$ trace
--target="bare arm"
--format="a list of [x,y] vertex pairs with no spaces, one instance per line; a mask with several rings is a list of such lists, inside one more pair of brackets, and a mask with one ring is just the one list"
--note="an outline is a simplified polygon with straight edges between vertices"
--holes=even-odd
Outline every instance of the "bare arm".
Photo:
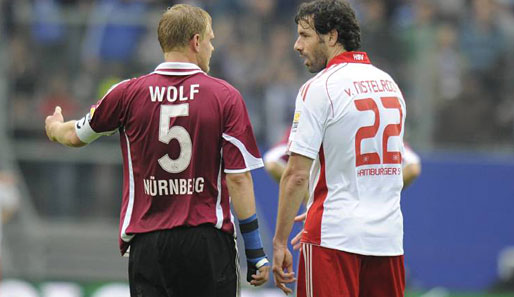
[[[240,222],[252,217],[257,224],[256,214],[255,199],[253,188],[253,180],[250,172],[246,172],[242,173],[228,173],[226,176],[228,190],[231,197],[234,210]],[[267,282],[269,275],[269,262],[265,255],[259,235],[258,237],[259,247],[262,252],[263,261],[260,265],[259,262],[250,264],[246,250],[248,249],[247,242],[244,231],[241,229],[244,242],[245,242],[245,253],[247,257],[248,268],[247,279],[251,285],[258,286],[262,285]],[[258,227],[255,227],[258,235]],[[253,268],[250,266],[253,264]]]
[[275,235],[273,241],[273,270],[276,286],[280,288],[287,295],[293,291],[284,284],[291,283],[296,280],[293,270],[292,255],[287,246],[287,240],[291,231],[294,219],[307,192],[311,165],[313,160],[301,155],[296,154],[292,154],[290,158],[280,183],[279,202]]
[[[287,165],[287,163],[285,167],[282,163],[273,161],[270,161],[266,162],[266,160],[264,164],[266,170],[275,181],[279,183]],[[307,190],[306,193],[302,202],[306,206],[309,198],[309,193]]]
[[48,138],[52,141],[71,147],[81,147],[87,144],[83,142],[78,138],[75,129],[75,120],[64,122],[63,116],[61,112],[61,108],[57,106],[53,114],[47,117],[45,121],[45,128]]
[[238,218],[238,219],[243,220],[248,218],[252,215],[256,213],[255,202],[255,198],[253,188],[253,181],[250,172],[246,172],[242,173],[228,173],[226,176],[226,180],[229,193],[232,200],[232,204]]
[[308,183],[310,174],[310,170],[313,160],[304,156],[296,154],[293,154],[290,158],[280,183],[279,202],[277,220],[277,225],[274,240],[274,244],[287,245],[287,239],[291,231],[294,219],[308,190]]
[[281,179],[281,177],[285,169],[285,165],[284,167],[281,163],[273,161],[265,161],[264,165],[266,170],[275,181],[279,183]]

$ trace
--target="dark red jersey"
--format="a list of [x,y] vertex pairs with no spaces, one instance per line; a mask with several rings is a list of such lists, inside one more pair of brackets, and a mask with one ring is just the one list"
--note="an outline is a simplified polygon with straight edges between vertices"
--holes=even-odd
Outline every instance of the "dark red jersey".
[[124,168],[124,181],[120,222],[120,247],[123,254],[127,250],[128,244],[135,234],[184,226],[196,226],[202,224],[210,224],[230,234],[235,233],[230,210],[228,190],[225,181],[225,174],[243,172],[263,166],[245,105],[240,93],[227,82],[207,75],[195,64],[166,62],[159,65],[153,73],[137,78],[124,81],[112,87],[104,97],[93,107],[88,115],[76,124],[77,134],[82,141],[88,143],[100,136],[119,130]]

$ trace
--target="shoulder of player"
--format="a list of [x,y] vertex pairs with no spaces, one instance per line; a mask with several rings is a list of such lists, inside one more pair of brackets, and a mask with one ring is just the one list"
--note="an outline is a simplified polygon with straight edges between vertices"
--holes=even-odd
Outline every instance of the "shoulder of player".
[[126,79],[118,83],[113,85],[109,91],[120,88],[123,89],[128,89],[137,86],[139,86],[140,83],[144,82],[147,78],[152,76],[152,72],[151,74],[147,74],[142,76]]
[[377,74],[377,75],[382,76],[386,79],[388,79],[394,82],[394,80],[389,73],[374,65],[371,65]]
[[388,73],[377,67],[371,64],[349,63],[343,63],[332,66],[330,70],[325,73],[318,82],[319,87],[323,88],[328,94],[333,87],[340,89],[343,86],[353,84],[357,77],[361,76],[370,79],[374,77],[375,79],[386,80],[396,83],[392,77]]
[[311,78],[300,87],[299,92],[299,96],[305,101],[306,98],[308,94],[311,96],[312,96],[312,92],[311,87],[312,85],[319,86],[319,84],[320,78],[323,73],[326,70],[322,70],[324,71],[318,73],[313,77]]
[[322,89],[326,89],[328,82],[333,80],[335,78],[340,81],[341,80],[351,80],[351,76],[350,71],[344,71],[349,69],[346,67],[350,64],[346,63],[342,63],[340,64],[336,64],[324,70],[317,75],[310,81],[311,87],[315,89],[319,88]]
[[211,76],[205,73],[202,73],[197,75],[202,75],[206,78],[205,79],[202,83],[203,84],[208,84],[207,87],[213,87],[216,93],[221,93],[227,95],[231,95],[237,97],[242,97],[241,94],[238,89],[226,81],[222,79]]
[[327,83],[334,73],[343,68],[343,67],[348,64],[337,64],[325,69],[309,80],[300,88],[300,93],[304,100],[308,97],[311,98],[313,97],[318,98],[325,98],[328,96],[327,91]]
[[102,100],[105,98],[110,94],[117,94],[118,97],[121,94],[125,93],[125,91],[134,79],[126,79],[112,85],[103,96],[101,100]]

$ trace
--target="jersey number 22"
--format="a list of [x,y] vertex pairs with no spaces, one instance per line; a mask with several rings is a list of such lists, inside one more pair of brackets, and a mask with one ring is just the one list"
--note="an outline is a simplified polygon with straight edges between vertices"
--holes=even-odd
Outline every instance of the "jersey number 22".
[[[375,137],[379,129],[380,123],[380,113],[376,102],[370,98],[366,98],[353,101],[358,111],[373,111],[375,118],[374,124],[371,126],[367,126],[359,128],[356,134],[355,141],[356,163],[356,167],[364,165],[381,164],[381,159],[378,152],[366,153],[361,153],[361,143],[363,139]],[[395,109],[399,110],[400,120],[399,124],[390,124],[385,127],[382,137],[383,164],[401,164],[401,153],[397,151],[388,151],[387,146],[389,137],[394,136],[399,136],[401,132],[403,118],[403,114],[400,102],[397,97],[381,97],[381,104],[387,109]]]

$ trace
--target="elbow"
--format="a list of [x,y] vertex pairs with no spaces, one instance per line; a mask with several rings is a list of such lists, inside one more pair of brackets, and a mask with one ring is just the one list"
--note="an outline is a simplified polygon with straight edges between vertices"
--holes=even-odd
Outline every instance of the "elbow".
[[241,173],[227,173],[226,177],[227,183],[228,183],[232,185],[237,185],[239,186],[247,183],[251,178],[251,176],[249,172],[245,172]]
[[305,171],[298,171],[294,172],[290,172],[287,176],[288,183],[296,187],[302,187],[307,185],[309,181],[309,172]]
[[266,171],[270,173],[275,171],[277,166],[276,162],[270,161],[265,161],[264,163],[264,167]]
[[269,161],[264,163],[265,169],[269,174],[271,177],[278,181],[280,181],[280,179],[284,171],[284,166],[277,162],[273,162]]
[[412,164],[410,167],[411,174],[413,179],[417,178],[421,173],[421,164],[417,163],[419,164]]
[[403,169],[403,175],[404,187],[405,187],[411,184],[414,180],[418,178],[418,177],[421,173],[421,165],[419,164],[412,164],[405,166]]

